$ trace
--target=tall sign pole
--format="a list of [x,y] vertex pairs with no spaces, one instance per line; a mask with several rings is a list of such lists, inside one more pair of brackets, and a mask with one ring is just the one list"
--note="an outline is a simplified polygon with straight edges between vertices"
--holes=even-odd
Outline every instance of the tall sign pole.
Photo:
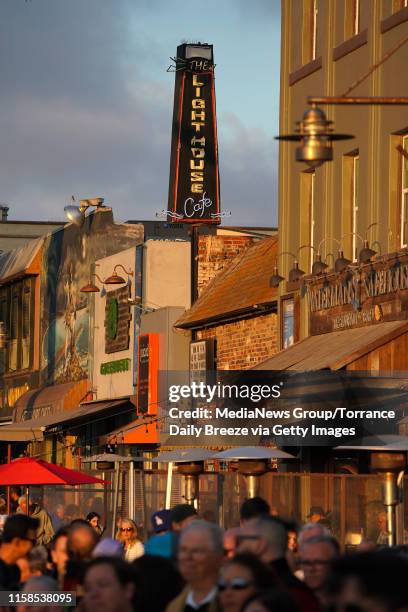
[[213,46],[204,44],[183,44],[178,47],[175,62],[175,85],[169,186],[168,207],[168,214],[173,222],[216,224],[220,223],[220,204],[218,158],[214,77]]
[[177,55],[175,59],[175,84],[169,186],[167,214],[172,222],[191,223],[191,303],[197,298],[198,229],[200,225],[219,224],[221,219],[216,114],[214,76],[213,45],[205,44],[183,44],[177,47]]

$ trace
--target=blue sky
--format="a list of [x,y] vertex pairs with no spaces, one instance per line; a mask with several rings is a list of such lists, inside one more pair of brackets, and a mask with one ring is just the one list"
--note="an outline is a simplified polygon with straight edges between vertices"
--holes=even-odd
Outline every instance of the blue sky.
[[0,200],[10,207],[10,219],[52,220],[64,218],[63,209],[72,195],[78,198],[101,196],[113,207],[117,220],[155,218],[155,213],[166,207],[167,199],[174,78],[166,69],[179,43],[188,41],[213,43],[215,57],[221,197],[222,210],[232,212],[226,224],[272,225],[277,223],[277,146],[273,138],[278,132],[280,27],[280,0],[208,0],[204,3],[155,0],[13,0],[0,3],[0,130],[2,145],[0,149]]

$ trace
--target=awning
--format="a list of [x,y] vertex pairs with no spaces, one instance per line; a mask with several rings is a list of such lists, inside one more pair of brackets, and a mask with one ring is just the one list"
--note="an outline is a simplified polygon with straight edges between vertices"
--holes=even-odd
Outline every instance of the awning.
[[332,332],[325,334],[311,336],[278,353],[273,357],[259,364],[253,370],[287,370],[306,371],[326,369],[339,370],[359,358],[408,331],[408,322],[390,321],[348,330]]
[[105,413],[125,405],[129,403],[129,398],[122,398],[122,399],[93,402],[83,404],[77,409],[48,415],[36,419],[32,419],[9,425],[0,428],[0,440],[5,441],[33,441],[38,440],[40,435],[50,429],[64,425],[69,425],[81,419],[92,417],[100,413]]
[[53,415],[74,409],[79,405],[86,395],[89,384],[86,379],[78,382],[72,382],[44,387],[35,389],[27,392],[18,399],[13,410],[13,422],[18,423]]
[[44,431],[40,428],[22,429],[19,423],[15,425],[6,425],[0,427],[0,441],[7,442],[24,442],[37,441],[41,442],[43,439],[43,435]]
[[30,274],[38,274],[40,271],[40,265],[38,257],[44,238],[39,238],[37,239],[31,240],[26,244],[22,246],[5,253],[0,256],[0,284],[3,284],[17,278]]
[[114,444],[159,444],[159,434],[157,426],[158,416],[152,415],[138,419],[111,432],[99,438],[99,445]]

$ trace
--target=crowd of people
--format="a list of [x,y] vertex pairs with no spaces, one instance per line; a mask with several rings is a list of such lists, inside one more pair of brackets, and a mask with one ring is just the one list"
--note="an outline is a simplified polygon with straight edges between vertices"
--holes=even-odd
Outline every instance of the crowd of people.
[[[159,510],[152,515],[151,535],[143,543],[138,536],[138,525],[130,518],[118,518],[116,538],[107,537],[100,514],[93,509],[83,518],[75,518],[55,529],[49,513],[39,505],[19,496],[11,514],[5,519],[0,548],[0,590],[29,592],[76,592],[76,609],[80,612],[311,612],[408,612],[408,546],[390,548],[365,541],[346,555],[327,526],[312,513],[308,523],[302,526],[272,514],[266,501],[258,497],[247,499],[240,508],[240,524],[223,531],[208,515],[200,516],[192,505],[180,504],[169,510]],[[22,606],[17,608],[20,612],[42,610],[41,606]],[[63,609],[53,604],[48,610]]]

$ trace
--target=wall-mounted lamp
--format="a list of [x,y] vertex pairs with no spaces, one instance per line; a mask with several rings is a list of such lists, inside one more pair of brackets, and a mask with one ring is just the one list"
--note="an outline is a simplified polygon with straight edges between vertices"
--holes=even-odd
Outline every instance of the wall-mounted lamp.
[[80,289],[80,292],[87,293],[95,293],[101,290],[92,282],[91,278],[94,277],[103,285],[101,292],[101,295],[103,298],[106,293],[105,285],[115,285],[124,284],[129,281],[127,281],[123,278],[117,274],[116,269],[121,267],[128,276],[128,278],[134,274],[132,270],[127,271],[120,263],[114,266],[113,274],[104,280],[99,277],[97,273],[93,273],[91,277],[86,285]]
[[372,222],[367,228],[365,233],[365,237],[363,243],[363,247],[359,254],[359,263],[368,263],[377,253],[376,251],[369,247],[368,237],[368,233],[371,228],[372,227],[379,224],[376,222]]
[[331,237],[326,237],[321,240],[318,246],[316,258],[312,266],[312,276],[320,275],[328,268],[328,264],[322,260],[321,253],[320,249],[321,249],[322,244],[328,240],[336,241],[340,246],[340,241],[335,238]]
[[276,256],[274,270],[273,275],[270,277],[269,286],[276,289],[279,285],[285,278],[279,274],[278,270],[277,261],[278,263],[278,258],[284,255],[291,255],[294,259],[294,267],[289,273],[289,278],[292,271],[293,272],[293,276],[297,276],[298,279],[305,273],[299,269],[297,260],[295,255],[291,252],[287,251],[283,251]]
[[97,273],[92,273],[87,284],[80,289],[80,292],[85,293],[96,293],[100,291],[100,289],[91,281],[92,277],[95,277],[102,284],[104,284],[104,282],[99,276]]
[[[73,205],[73,204],[65,206],[64,210],[69,221],[78,226],[80,226],[84,223],[86,210],[90,207],[98,208],[103,207],[104,198],[93,198],[91,199],[86,199],[80,200],[79,206]],[[73,195],[72,197],[72,201],[76,201]]]
[[122,264],[118,264],[114,266],[113,274],[105,280],[105,283],[110,285],[112,284],[116,285],[117,284],[123,284],[127,282],[123,277],[119,276],[116,272],[117,268],[121,268],[128,276],[128,278],[134,274],[133,271],[127,271]]
[[[278,268],[277,264],[278,258],[284,255],[291,255],[294,259],[294,263],[291,269],[288,274],[288,282],[292,282],[291,283],[299,281],[305,274],[305,272],[299,268],[299,264],[297,259],[297,255],[291,252],[287,251],[283,251],[277,255],[273,272],[272,276],[270,277],[269,286],[276,289],[279,285],[285,278],[279,274]],[[315,248],[311,245],[301,245],[297,251],[297,254],[303,248]]]

